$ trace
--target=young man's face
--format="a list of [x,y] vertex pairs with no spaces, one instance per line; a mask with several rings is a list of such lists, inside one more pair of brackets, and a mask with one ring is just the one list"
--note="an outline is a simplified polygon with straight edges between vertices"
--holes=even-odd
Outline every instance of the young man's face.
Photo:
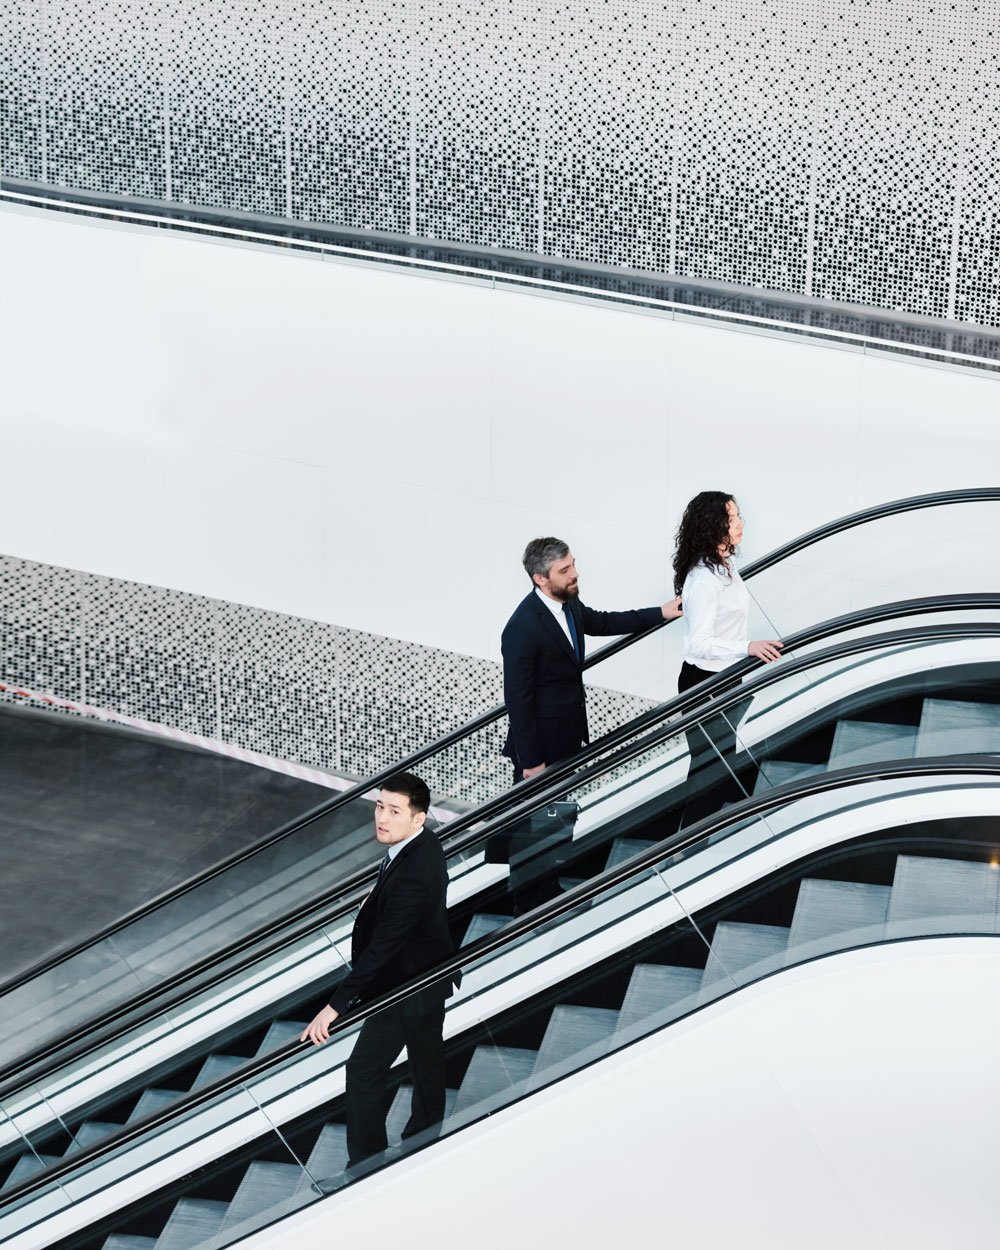
[[578,575],[573,554],[569,551],[565,556],[555,561],[550,568],[548,576],[534,574],[534,580],[543,592],[559,602],[566,602],[578,595]]
[[423,826],[426,817],[424,812],[415,812],[411,809],[408,796],[383,789],[380,794],[375,806],[375,815],[376,837],[380,844],[391,846],[404,841],[418,832]]

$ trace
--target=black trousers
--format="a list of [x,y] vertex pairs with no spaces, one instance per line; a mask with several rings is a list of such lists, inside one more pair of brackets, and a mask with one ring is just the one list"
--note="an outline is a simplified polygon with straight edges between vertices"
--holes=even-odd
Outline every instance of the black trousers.
[[[687,785],[688,791],[679,826],[686,827],[718,811],[727,803],[738,802],[753,792],[758,770],[753,762],[745,762],[737,769],[735,763],[737,744],[736,726],[753,700],[747,699],[731,706],[725,714],[709,717],[687,733],[690,761]],[[704,680],[718,678],[718,674],[683,662],[678,681],[678,692],[682,693]],[[719,693],[736,688],[741,683],[738,677],[722,685]]]
[[441,1125],[445,1112],[445,1062],[443,1032],[445,993],[436,988],[384,1010],[365,1020],[346,1066],[346,1123],[349,1167],[354,1167],[386,1149],[387,1083],[390,1070],[405,1045],[413,1088],[410,1117],[403,1131],[404,1140]]

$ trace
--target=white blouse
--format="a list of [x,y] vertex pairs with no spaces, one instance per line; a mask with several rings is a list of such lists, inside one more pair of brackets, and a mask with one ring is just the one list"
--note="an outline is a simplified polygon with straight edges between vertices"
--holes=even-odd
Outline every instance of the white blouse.
[[684,661],[707,671],[718,672],[747,655],[750,640],[747,636],[750,595],[735,568],[728,574],[702,562],[689,571],[685,579],[682,590],[683,617],[687,631],[683,653]]

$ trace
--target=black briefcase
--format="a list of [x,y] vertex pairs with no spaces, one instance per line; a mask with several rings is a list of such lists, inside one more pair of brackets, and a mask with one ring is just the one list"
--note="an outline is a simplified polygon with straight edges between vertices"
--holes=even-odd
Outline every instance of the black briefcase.
[[492,836],[487,840],[484,854],[485,862],[509,864],[512,869],[543,856],[554,865],[560,860],[559,850],[571,844],[580,808],[577,802],[557,801],[537,810],[502,832]]

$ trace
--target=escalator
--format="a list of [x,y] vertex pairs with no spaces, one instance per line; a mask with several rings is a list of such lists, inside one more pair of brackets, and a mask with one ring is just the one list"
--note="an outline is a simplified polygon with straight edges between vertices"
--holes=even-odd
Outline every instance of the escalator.
[[[488,959],[490,986],[476,989],[476,964],[470,965],[461,998],[449,1012],[448,1034],[462,1078],[457,1082],[449,1128],[456,1128],[494,1096],[499,1073],[503,1089],[527,1093],[543,1074],[559,1068],[568,1038],[586,1038],[585,1051],[608,1046],[608,1037],[622,1037],[621,1020],[628,1022],[650,994],[664,1012],[680,1004],[689,1010],[707,1000],[708,986],[744,967],[759,968],[807,945],[801,936],[817,926],[808,914],[788,925],[758,924],[756,931],[721,929],[716,950],[707,947],[700,969],[688,955],[681,963],[652,960],[669,971],[651,974],[642,960],[631,969],[621,1001],[593,1008],[597,1015],[580,1015],[575,997],[557,999],[534,1046],[513,1045],[504,1031],[506,1018],[523,1018],[540,993],[551,997],[551,985],[582,977],[629,947],[637,913],[644,933],[649,922],[649,901],[640,896],[649,885],[661,903],[664,856],[670,851],[670,900],[683,888],[716,894],[705,905],[719,907],[732,892],[757,887],[748,867],[776,839],[794,848],[809,829],[811,854],[822,848],[817,830],[836,823],[828,810],[815,812],[803,823],[801,810],[808,810],[809,796],[836,794],[839,779],[858,769],[828,768],[842,764],[845,750],[877,752],[880,741],[892,756],[902,739],[890,733],[873,734],[871,726],[897,725],[917,715],[921,729],[911,736],[905,754],[935,754],[936,728],[945,702],[951,716],[971,715],[964,732],[979,735],[979,726],[999,709],[996,609],[1000,604],[990,595],[894,606],[845,618],[797,639],[798,658],[760,673],[742,689],[714,699],[710,713],[698,710],[672,722],[670,711],[647,723],[627,743],[612,748],[600,743],[569,769],[570,786],[554,773],[545,786],[526,787],[512,797],[518,802],[486,825],[479,819],[456,820],[456,845],[450,857],[456,935],[499,952]],[[247,1048],[246,1031],[234,1054],[224,1038],[224,1049],[186,1055],[183,1067],[196,1083],[183,1097],[178,1084],[117,1090],[118,1118],[84,1120],[97,1145],[81,1147],[79,1123],[74,1148],[60,1165],[50,1153],[49,1175],[9,1184],[12,1219],[0,1218],[0,1234],[47,1208],[74,1218],[107,1191],[106,1178],[138,1147],[146,1160],[152,1141],[172,1167],[177,1150],[170,1148],[170,1133],[179,1133],[178,1142],[192,1137],[189,1116],[231,1114],[234,1088],[252,1098],[247,1082],[272,1082],[288,1063],[314,1064],[311,1058],[283,1059],[284,1051],[258,1060]],[[750,702],[738,726],[743,756],[754,762],[757,788],[766,791],[772,749],[781,749],[780,766],[806,754],[819,757],[822,743],[842,743],[833,760],[810,758],[811,769],[791,788],[796,798],[776,809],[800,813],[798,826],[783,830],[773,816],[748,820],[742,812],[774,796],[747,797],[731,813],[731,824],[690,840],[699,830],[676,832],[692,779],[688,778],[688,734],[703,732],[711,742],[710,723],[732,709]],[[510,919],[503,871],[484,862],[482,843],[533,808],[566,796],[582,806],[570,862],[553,869],[566,903],[587,896],[570,911],[559,900],[529,920]],[[208,1208],[181,1206],[165,1239],[155,1244],[171,1246],[193,1217],[199,1230],[194,1240],[175,1244],[202,1245],[211,1221],[219,1217],[212,1235],[228,1237],[248,1219],[247,1206],[276,1192],[255,1173],[248,1181],[248,1159],[234,1157],[213,1129],[211,1177],[203,1183],[224,1189],[245,1162],[239,1185],[227,1197],[187,1197],[179,1201],[217,1204]],[[297,1188],[261,1208],[273,1214],[283,1204],[307,1201],[301,1164],[314,1179],[336,1169],[343,1127],[325,1121],[287,1130],[270,1127],[253,1132],[255,1164],[297,1168]],[[190,1173],[163,1186],[163,1167],[149,1169],[141,1183],[157,1186],[153,1208],[167,1210],[175,1184],[189,1185]],[[275,1125],[316,1117],[285,1092],[276,1098],[281,1110],[268,1108]],[[276,1022],[254,1024],[273,1043],[302,1024],[282,1013],[293,1001],[282,1002]],[[478,1020],[487,1002],[500,1023],[489,1023],[486,1035],[469,1049],[477,1031],[462,1024],[472,1002]],[[886,918],[866,923],[882,939],[902,923],[902,900]],[[943,774],[930,764],[892,765],[888,778]],[[920,623],[883,634],[870,632],[888,619]],[[126,1221],[149,1222],[151,1207],[124,1213]],[[942,728],[952,748],[961,746],[953,719]],[[345,1033],[321,1066],[324,1076],[346,1041]],[[595,902],[599,895],[607,923],[594,932]],[[236,1070],[212,1087],[205,1075],[227,1068]],[[823,636],[849,634],[832,647],[818,647]],[[506,979],[497,975],[497,961],[507,961],[513,972]],[[576,928],[571,942],[558,937],[569,922]],[[129,1116],[134,1128],[116,1131],[111,1126]],[[992,618],[967,623],[946,619],[970,615]],[[855,837],[859,803],[850,803]],[[343,916],[341,942],[349,932],[350,915]],[[546,983],[541,990],[530,985],[533,972]],[[691,922],[674,917],[659,929]],[[323,1077],[299,1080],[299,1090]],[[866,819],[880,804],[867,801]],[[72,1196],[82,1200],[74,1211],[67,1201]],[[121,1233],[122,1236],[148,1237],[148,1232]],[[94,1245],[103,1244],[103,1231],[95,1233]],[[62,1220],[54,1218],[50,1228],[57,1233]],[[835,927],[844,931],[843,911]],[[908,782],[912,791],[920,791],[917,782]]]
[[[419,769],[430,784],[446,842],[454,821],[477,811],[480,819],[495,815],[506,800],[506,770],[484,772],[483,760],[498,761],[504,710],[498,707],[288,824],[264,840],[120,920],[117,924],[0,987],[0,1102],[12,1090],[127,1027],[166,1010],[176,991],[216,980],[222,965],[282,931],[288,918],[368,892],[371,872],[357,863],[367,862],[372,794],[389,774],[402,768]],[[833,605],[828,617],[841,619],[846,611],[925,594],[929,585],[939,594],[960,593],[981,583],[984,571],[963,536],[974,531],[983,543],[1000,528],[1000,488],[986,488],[940,493],[891,502],[832,521],[782,547],[742,571],[756,601],[754,613],[760,632],[787,637],[823,618],[822,605]],[[664,667],[663,639],[677,636],[677,630],[621,640],[590,657],[587,667],[600,664],[602,673],[620,662]],[[712,695],[711,682],[666,705],[673,715],[688,711]],[[610,743],[663,715],[663,705],[627,726],[608,725]],[[74,1021],[72,1040],[66,1041],[65,1018]],[[920,540],[920,564],[914,568],[912,551]],[[746,661],[740,671],[751,672],[756,662]]]
[[[756,980],[798,963],[867,944],[946,934],[996,934],[1000,789],[999,763],[967,760],[899,763],[806,779],[758,800],[686,838],[686,845],[657,844],[636,859],[487,938],[461,958],[464,980],[462,999],[449,1010],[448,1060],[451,1091],[444,1134],[461,1129]],[[337,1175],[346,1158],[340,1102],[344,1066],[357,1026],[354,1020],[320,1053],[294,1046],[242,1074],[241,1080],[160,1126],[152,1138],[162,1158],[188,1154],[169,1183],[64,1242],[84,1250],[170,1250],[228,1244],[317,1200],[314,1183]],[[740,888],[718,892],[694,866],[701,842],[713,837],[717,856],[729,841],[727,867],[757,852],[759,861],[774,860],[777,842],[788,841],[779,864]],[[821,829],[849,821],[863,805],[869,829],[841,842]],[[401,1082],[394,1092],[389,1122],[393,1141],[398,1140],[409,1092]],[[803,845],[800,804],[810,809],[811,849]],[[833,798],[819,818],[816,801]],[[192,1139],[206,1148],[198,1162]]]
[[[216,964],[212,983],[188,985],[135,1028],[123,1026],[112,1041],[85,1045],[0,1097],[10,1125],[0,1163],[0,1200],[29,1177],[109,1137],[293,1038],[313,1012],[314,985],[339,979],[358,896],[334,897],[259,944],[237,951],[228,965]],[[981,749],[978,725],[998,708],[984,699],[990,688],[996,625],[947,623],[950,617],[998,617],[1000,597],[964,596],[953,599],[887,606],[822,626],[797,637],[801,659],[763,672],[739,694],[739,704],[751,703],[739,726],[743,760],[759,769],[755,788],[829,767],[882,758],[924,754]],[[686,751],[673,745],[663,760],[627,776],[625,785],[604,783],[604,796],[587,795],[571,849],[565,847],[545,898],[613,866],[678,828],[688,798],[704,781]],[[510,921],[512,908],[505,868],[468,872],[469,849],[460,849],[452,862],[451,914],[454,939],[466,944]],[[974,717],[964,740],[953,727],[942,746],[923,708],[957,707]],[[902,619],[922,622],[891,634],[864,634],[882,622]],[[833,650],[814,651],[815,640],[845,632],[855,637]],[[480,824],[477,812],[454,822],[455,838]],[[644,825],[642,837],[622,826],[621,793],[632,825]],[[926,722],[920,735],[899,721],[923,715]],[[21,1133],[28,1135],[34,1151],[17,1153]],[[164,1077],[135,1086],[143,1074],[162,1071]],[[537,877],[546,867],[541,859],[528,868]],[[596,759],[606,748],[599,743],[591,752]],[[520,801],[528,786],[510,796]]]

